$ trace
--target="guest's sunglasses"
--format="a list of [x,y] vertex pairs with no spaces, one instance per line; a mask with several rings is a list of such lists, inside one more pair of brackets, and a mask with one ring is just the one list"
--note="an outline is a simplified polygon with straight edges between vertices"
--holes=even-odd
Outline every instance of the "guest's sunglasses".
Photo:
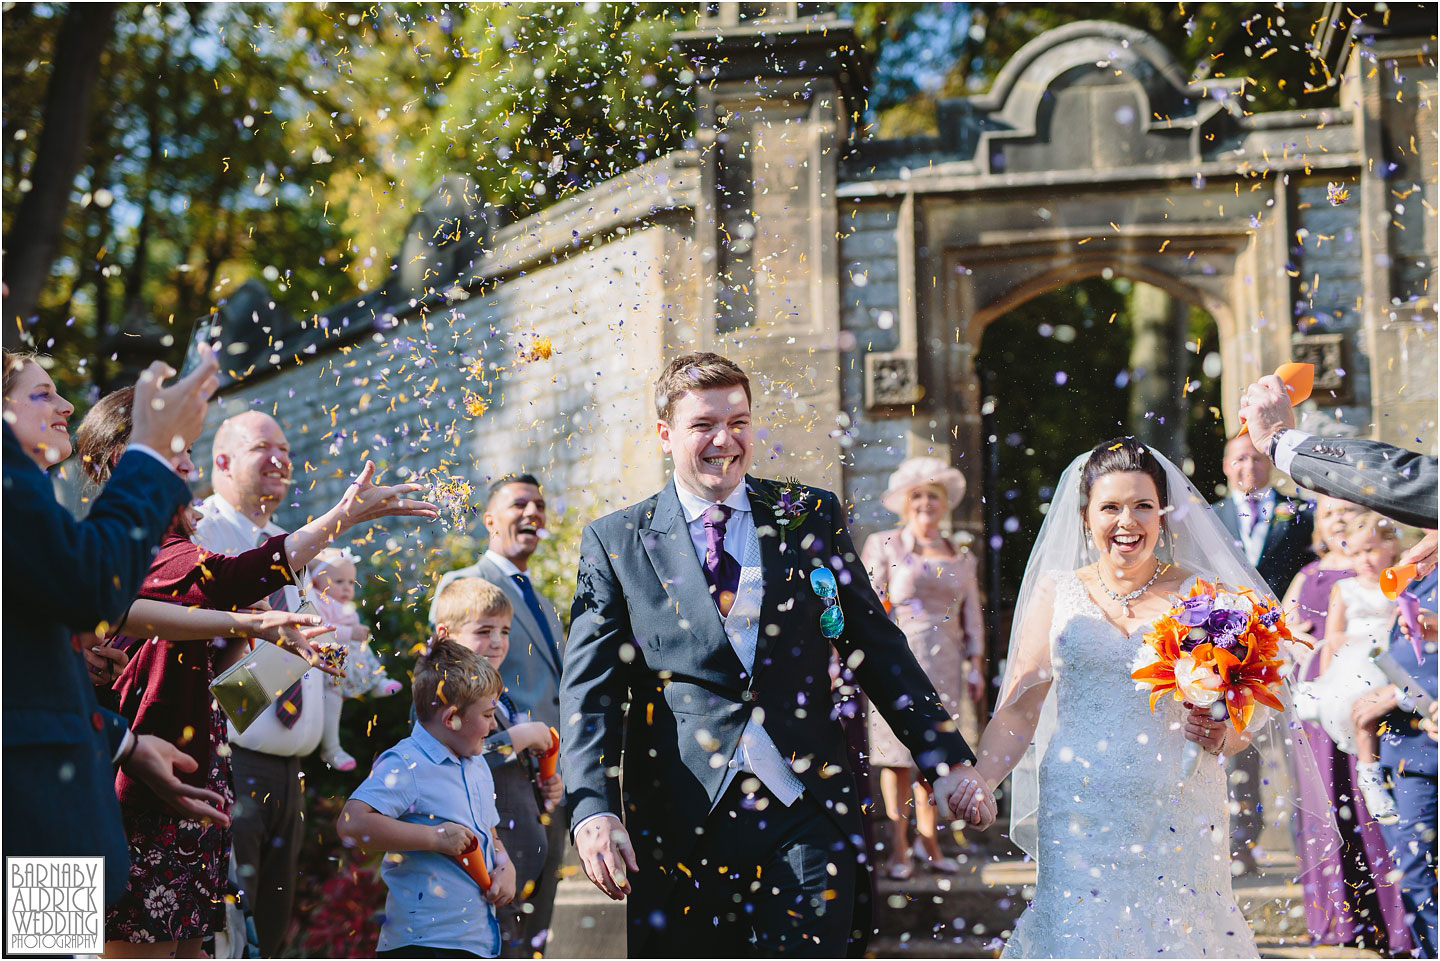
[[820,618],[821,634],[829,640],[840,636],[844,629],[844,615],[837,598],[838,590],[837,582],[833,573],[828,568],[816,567],[810,573],[810,583],[813,591],[824,603],[825,608]]

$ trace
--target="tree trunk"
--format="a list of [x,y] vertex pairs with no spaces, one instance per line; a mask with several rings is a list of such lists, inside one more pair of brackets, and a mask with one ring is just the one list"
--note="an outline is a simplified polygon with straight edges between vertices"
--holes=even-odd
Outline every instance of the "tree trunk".
[[49,278],[76,171],[84,155],[92,101],[102,53],[114,33],[114,5],[107,3],[71,3],[57,41],[55,60],[46,95],[42,135],[30,173],[31,189],[24,195],[4,242],[7,291],[3,305],[3,342],[7,349],[21,344],[20,331],[35,314],[42,289]]
[[1156,287],[1137,282],[1131,294],[1130,303],[1134,339],[1130,357],[1129,430],[1141,442],[1155,447],[1178,465],[1188,456],[1188,420],[1183,395],[1187,367],[1185,343],[1188,332],[1189,306]]

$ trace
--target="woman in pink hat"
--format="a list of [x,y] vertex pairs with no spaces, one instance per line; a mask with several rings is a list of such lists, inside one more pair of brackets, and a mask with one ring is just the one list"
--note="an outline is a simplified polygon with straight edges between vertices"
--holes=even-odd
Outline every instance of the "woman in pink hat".
[[[881,503],[902,518],[902,527],[869,536],[861,553],[875,589],[907,637],[914,656],[930,678],[963,735],[976,736],[987,693],[984,641],[975,555],[942,531],[942,524],[965,493],[966,481],[958,470],[936,457],[908,458],[892,476]],[[914,854],[922,857],[935,872],[957,873],[957,862],[941,853],[929,787],[912,775],[914,760],[875,710],[869,713],[870,763],[881,769],[881,788],[893,836],[887,872],[891,878],[906,879],[914,873],[906,807],[913,789],[919,838]]]

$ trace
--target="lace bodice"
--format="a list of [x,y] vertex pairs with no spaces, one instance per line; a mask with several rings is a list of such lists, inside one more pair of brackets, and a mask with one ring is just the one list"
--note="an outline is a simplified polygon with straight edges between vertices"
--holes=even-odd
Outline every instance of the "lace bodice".
[[1127,636],[1106,619],[1077,576],[1070,574],[1058,579],[1050,636],[1056,728],[1040,760],[1039,849],[1036,893],[1005,949],[1005,957],[1258,957],[1253,936],[1231,893],[1226,782],[1223,762],[1206,755],[1190,778],[1182,778],[1184,706],[1166,696],[1151,713],[1147,695],[1128,677],[1147,626]]

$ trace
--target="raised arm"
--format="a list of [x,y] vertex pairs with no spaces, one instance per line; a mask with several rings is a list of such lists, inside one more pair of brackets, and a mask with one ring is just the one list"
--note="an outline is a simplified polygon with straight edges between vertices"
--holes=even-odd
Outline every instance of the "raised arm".
[[320,625],[320,619],[313,615],[271,610],[247,610],[235,611],[215,610],[143,598],[134,601],[124,620],[113,632],[139,637],[159,636],[171,641],[209,640],[217,637],[265,639],[277,643],[282,640],[282,626],[312,627]]
[[5,603],[44,609],[76,634],[93,631],[100,622],[116,623],[139,590],[154,551],[179,508],[189,499],[189,487],[156,459],[135,450],[122,455],[106,488],[99,494],[85,520],[77,521],[55,501],[51,479],[34,465],[8,426],[3,431],[4,555],[8,560],[4,581]]
[[1053,676],[1049,645],[1049,635],[1054,605],[1054,581],[1047,578],[1038,585],[1028,610],[1016,613],[1023,617],[1016,651],[1012,652],[999,702],[981,738],[977,768],[991,786],[997,786],[1016,766],[1033,740]]

